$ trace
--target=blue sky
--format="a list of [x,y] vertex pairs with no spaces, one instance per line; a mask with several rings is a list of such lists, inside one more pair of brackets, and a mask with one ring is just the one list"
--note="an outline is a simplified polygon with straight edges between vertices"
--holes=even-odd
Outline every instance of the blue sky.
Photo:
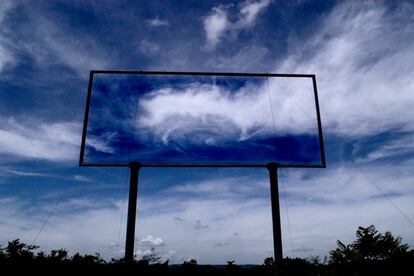
[[312,77],[287,77],[194,76],[157,75],[100,73],[95,72],[92,78],[89,109],[83,163],[109,163],[126,164],[132,161],[144,163],[215,164],[259,164],[263,166],[270,162],[276,162],[282,165],[291,164],[322,165],[322,152],[320,147]]
[[[135,2],[123,1],[99,3],[92,1],[1,1],[0,13],[0,245],[17,237],[28,243],[33,241],[52,210],[53,214],[35,242],[43,249],[66,248],[71,252],[100,253],[107,258],[122,256],[125,236],[126,199],[129,173],[126,168],[78,168],[78,160],[89,70],[96,69],[304,73],[316,74],[326,146],[327,169],[284,169],[280,171],[281,208],[284,253],[289,256],[327,255],[338,239],[350,243],[357,226],[375,224],[380,231],[390,230],[414,248],[414,190],[413,186],[414,144],[414,69],[414,6],[408,2],[263,1],[161,1]],[[178,263],[192,257],[203,263],[222,263],[235,259],[237,263],[261,263],[264,257],[272,255],[272,238],[268,179],[266,169],[145,169],[140,174],[136,240],[136,253],[141,257],[152,246],[165,258]]]

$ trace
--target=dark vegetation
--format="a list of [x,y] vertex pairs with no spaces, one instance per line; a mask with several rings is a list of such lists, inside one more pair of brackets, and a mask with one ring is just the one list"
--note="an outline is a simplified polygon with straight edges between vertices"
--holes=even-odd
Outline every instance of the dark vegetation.
[[[233,261],[228,261],[226,266],[199,265],[196,260],[189,260],[180,265],[169,265],[168,260],[162,263],[156,251],[131,265],[125,264],[122,259],[118,260],[113,259],[109,262],[102,259],[99,254],[91,255],[81,255],[77,253],[71,257],[65,249],[53,250],[48,254],[42,251],[37,252],[38,246],[24,244],[17,239],[8,243],[6,247],[0,247],[0,269],[1,275],[119,275],[247,275],[273,275],[275,262],[272,257],[266,258],[262,265],[252,266],[239,266]],[[285,258],[283,262],[283,275],[360,275],[414,275],[414,250],[409,250],[408,244],[403,244],[401,237],[395,237],[389,232],[379,233],[373,225],[367,227],[359,227],[356,233],[356,240],[352,243],[347,245],[337,240],[337,248],[331,251],[329,257],[322,260],[318,257],[313,257],[305,259],[295,258]]]

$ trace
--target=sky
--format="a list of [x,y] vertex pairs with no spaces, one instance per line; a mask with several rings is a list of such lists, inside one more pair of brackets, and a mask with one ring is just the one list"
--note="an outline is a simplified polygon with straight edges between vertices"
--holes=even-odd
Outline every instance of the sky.
[[[374,224],[380,232],[389,230],[414,248],[414,172],[412,168],[414,164],[414,5],[408,1],[252,1],[45,1],[13,1],[1,0],[0,10],[0,245],[19,237],[24,242],[38,244],[42,250],[66,248],[70,254],[99,252],[106,259],[122,257],[124,248],[129,172],[127,168],[79,167],[79,155],[89,73],[91,69],[129,70],[201,71],[316,74],[325,142],[327,169],[279,169],[283,247],[284,255],[292,257],[327,256],[339,240],[346,243],[354,240],[356,227]],[[221,264],[233,259],[240,264],[259,264],[273,252],[269,181],[266,169],[144,168],[140,171],[135,250],[138,258],[148,253],[151,248],[174,264],[195,257],[200,263]],[[229,101],[227,111],[246,107],[244,101]],[[171,104],[158,105],[166,115],[179,97],[170,97]],[[212,97],[207,93],[199,93],[212,104],[221,97]],[[284,116],[275,116],[276,123]]]

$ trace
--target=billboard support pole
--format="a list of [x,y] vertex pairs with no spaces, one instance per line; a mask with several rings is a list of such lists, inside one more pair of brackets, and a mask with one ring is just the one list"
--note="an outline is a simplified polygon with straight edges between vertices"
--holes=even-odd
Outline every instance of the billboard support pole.
[[270,182],[271,203],[272,211],[272,215],[273,237],[274,248],[275,266],[275,272],[277,276],[283,275],[283,261],[282,240],[281,229],[280,210],[278,184],[278,171],[277,173],[279,167],[277,163],[270,163],[266,165],[269,172]]
[[136,211],[137,202],[138,184],[138,179],[139,171],[141,167],[141,163],[133,162],[128,165],[130,169],[130,182],[129,193],[128,210],[127,225],[126,234],[125,257],[125,262],[131,264],[133,263],[134,259],[134,247],[135,233]]

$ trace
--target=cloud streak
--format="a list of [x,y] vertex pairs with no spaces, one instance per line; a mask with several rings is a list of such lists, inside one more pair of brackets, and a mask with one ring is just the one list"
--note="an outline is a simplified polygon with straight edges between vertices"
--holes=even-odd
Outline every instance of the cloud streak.
[[[54,14],[42,9],[42,4],[36,7],[32,6],[31,7],[9,1],[6,1],[0,13],[0,24],[14,7],[19,7],[20,19],[18,23],[11,21],[2,24],[0,38],[0,70],[6,66],[17,64],[22,64],[29,65],[40,70],[50,70],[59,66],[63,66],[72,71],[83,79],[87,78],[89,70],[106,68],[111,64],[115,63],[113,56],[108,54],[103,46],[90,35],[86,34],[80,29],[73,28],[64,20],[57,20]],[[33,25],[37,25],[35,29],[32,28]],[[14,27],[9,23],[15,23]],[[30,56],[30,60],[26,59]],[[17,33],[15,29],[19,30]]]
[[62,161],[73,160],[77,157],[77,153],[79,149],[80,137],[80,124],[68,122],[53,123],[49,124],[40,122],[31,122],[31,124],[23,124],[17,121],[13,118],[1,118],[2,124],[0,128],[0,152],[7,154],[24,158],[28,158],[45,159],[55,161]]
[[147,24],[148,22],[149,26],[154,27],[168,27],[170,25],[168,21],[167,20],[163,20],[158,17],[155,17],[155,18],[148,20],[147,19]]

